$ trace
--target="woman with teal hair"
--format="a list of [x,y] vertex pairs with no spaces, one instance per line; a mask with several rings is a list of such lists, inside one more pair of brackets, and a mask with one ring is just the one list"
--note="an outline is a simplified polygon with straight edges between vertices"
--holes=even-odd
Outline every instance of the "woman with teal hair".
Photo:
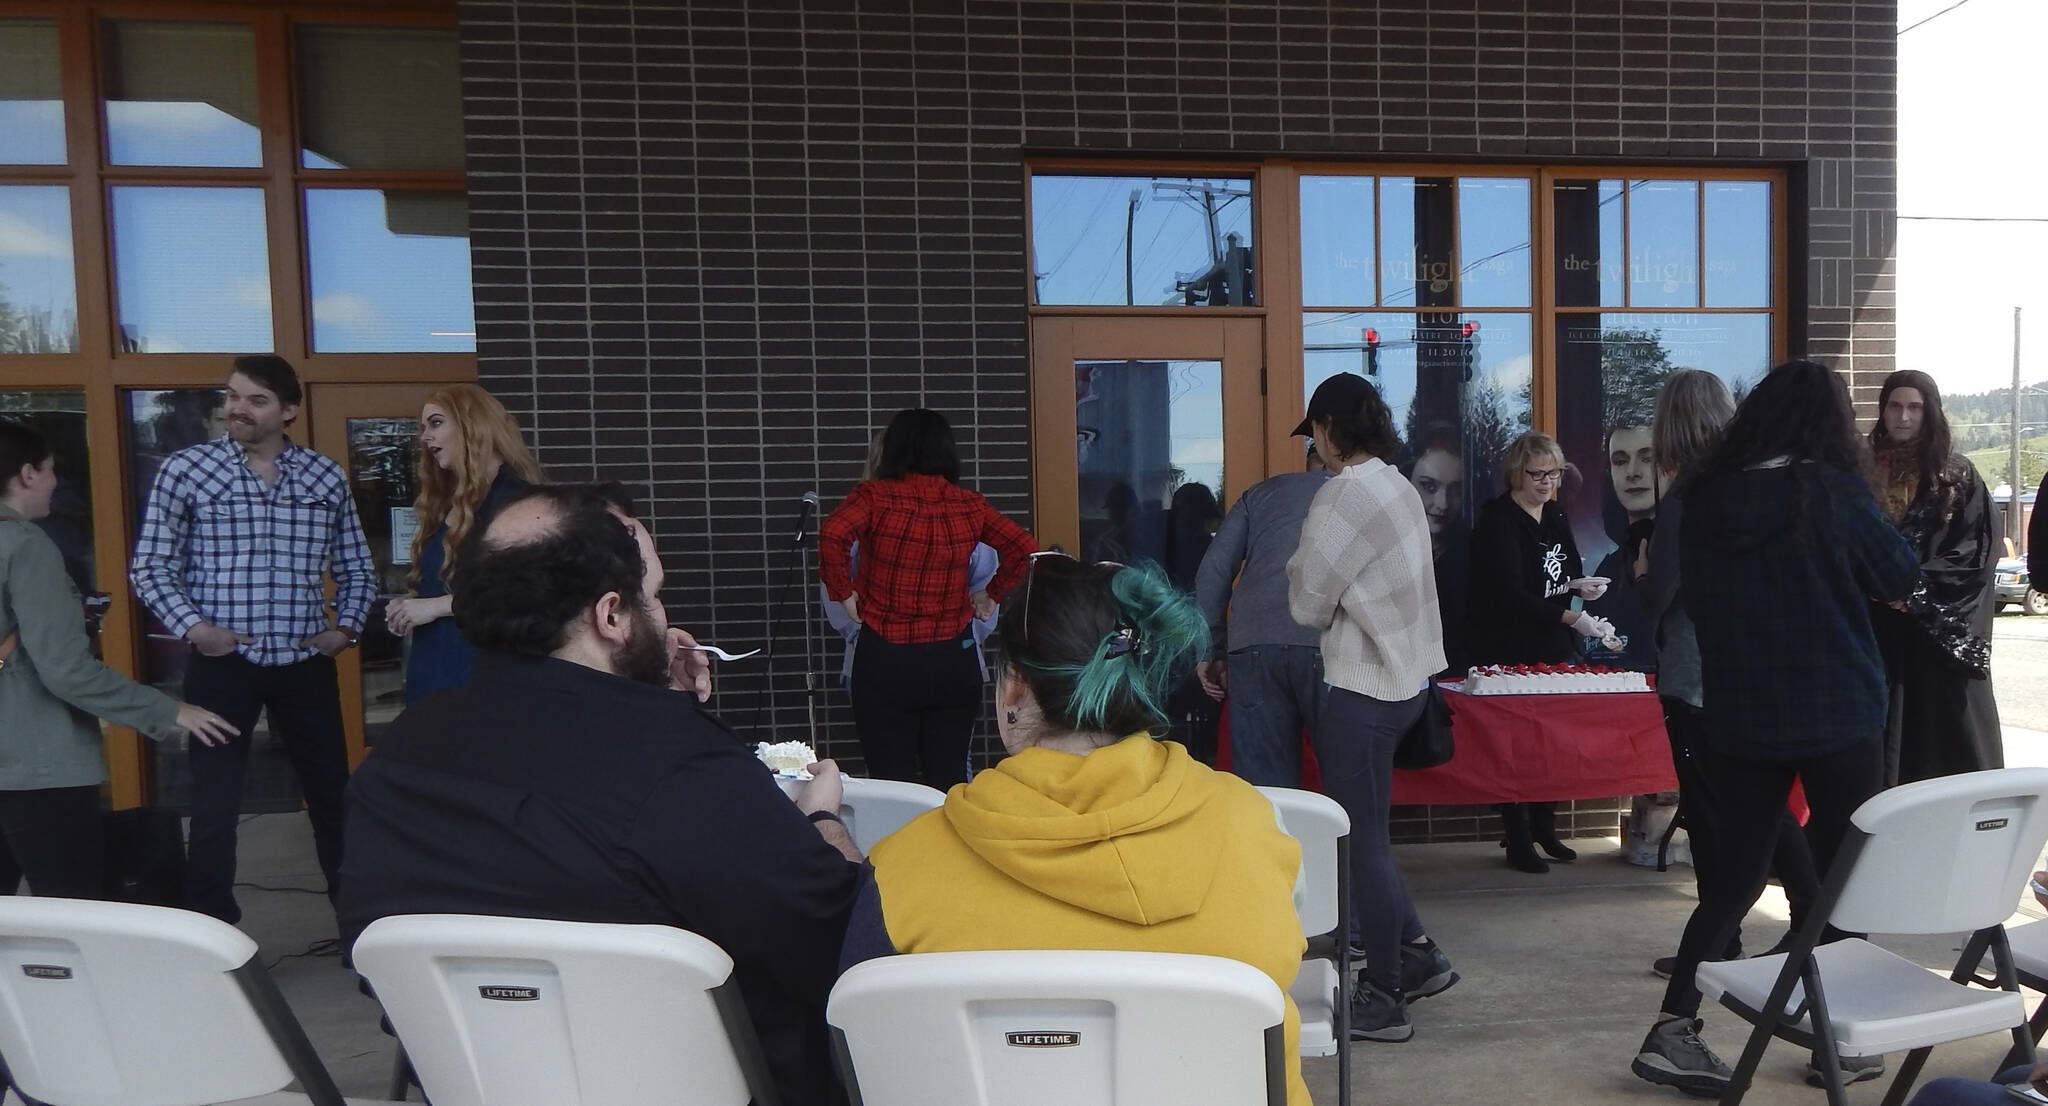
[[[997,726],[1009,757],[947,793],[945,803],[877,844],[869,855],[875,874],[855,906],[842,959],[847,965],[886,954],[1010,949],[1101,949],[1189,953],[1234,958],[1266,973],[1283,994],[1294,979],[1305,944],[1293,901],[1301,850],[1278,826],[1272,806],[1250,784],[1201,764],[1179,743],[1154,739],[1166,730],[1168,695],[1206,653],[1210,633],[1197,605],[1154,567],[1080,563],[1059,553],[1033,556],[1018,593],[1003,608],[996,632],[1006,664],[997,685]],[[1309,1106],[1296,1057],[1299,1019],[1290,1001],[1285,1022],[1289,1106]]]

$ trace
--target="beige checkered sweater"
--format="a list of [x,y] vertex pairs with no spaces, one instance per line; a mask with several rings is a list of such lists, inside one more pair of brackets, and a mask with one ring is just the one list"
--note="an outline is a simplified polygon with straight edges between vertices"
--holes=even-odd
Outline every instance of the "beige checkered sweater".
[[1326,483],[1312,501],[1297,550],[1288,565],[1290,614],[1300,625],[1320,631],[1326,683],[1382,701],[1403,701],[1415,695],[1446,664],[1427,519],[1419,495],[1399,472],[1376,458],[1347,469]]

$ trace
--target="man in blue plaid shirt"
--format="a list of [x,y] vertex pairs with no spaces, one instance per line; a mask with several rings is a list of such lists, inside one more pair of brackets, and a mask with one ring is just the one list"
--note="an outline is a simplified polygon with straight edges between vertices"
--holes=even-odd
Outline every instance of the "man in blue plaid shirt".
[[[190,745],[191,813],[185,906],[233,923],[241,917],[233,893],[237,826],[251,731],[265,709],[299,776],[330,898],[336,893],[342,856],[342,797],[349,773],[334,656],[356,643],[376,590],[374,567],[345,474],[335,461],[289,441],[284,429],[297,415],[304,394],[291,364],[273,354],[238,357],[226,387],[227,436],[179,451],[164,462],[148,498],[130,576],[138,595],[167,627],[192,644],[183,697],[226,717],[241,735],[220,746]],[[338,586],[331,620],[323,594],[322,572],[331,572]]]

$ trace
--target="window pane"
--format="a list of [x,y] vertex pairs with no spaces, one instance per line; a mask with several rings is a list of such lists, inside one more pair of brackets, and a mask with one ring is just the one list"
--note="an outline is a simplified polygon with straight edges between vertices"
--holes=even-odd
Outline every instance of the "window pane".
[[1327,377],[1344,372],[1360,373],[1376,381],[1404,444],[1400,467],[1420,494],[1429,520],[1448,665],[1457,670],[1468,664],[1462,647],[1471,515],[1480,501],[1499,493],[1498,461],[1507,444],[1531,425],[1532,323],[1528,314],[1358,312],[1305,315],[1305,396]]
[[1769,307],[1771,294],[1770,207],[1770,183],[1759,181],[1710,181],[1704,184],[1706,307]]
[[108,157],[112,164],[184,166],[260,166],[261,157],[253,27],[243,24],[115,20],[105,22],[103,39]]
[[62,186],[0,186],[0,354],[69,353],[77,350],[76,294],[68,190]]
[[1614,622],[1629,646],[1620,654],[1597,652],[1593,659],[1648,670],[1655,666],[1647,622],[1631,590],[1621,548],[1631,523],[1651,519],[1674,474],[1658,472],[1646,453],[1656,401],[1666,380],[1681,369],[1703,369],[1726,380],[1738,401],[1769,368],[1771,352],[1770,314],[1605,313],[1561,315],[1557,321],[1559,440],[1582,480],[1568,481],[1562,495],[1579,550],[1591,572],[1622,583],[1589,609]]
[[[172,453],[187,447],[225,435],[224,395],[219,389],[174,389],[126,392],[129,481],[138,529],[159,468]],[[144,629],[142,679],[180,698],[187,647],[143,605],[138,604],[138,617]]]
[[1699,214],[1697,181],[1631,181],[1627,215],[1630,259],[1630,305],[1636,307],[1698,307]]
[[323,352],[469,352],[475,349],[465,197],[458,193],[308,188],[305,193],[314,349]]
[[360,641],[362,697],[366,744],[372,745],[404,707],[405,658],[412,641],[392,634],[384,621],[385,600],[405,596],[410,568],[415,468],[420,422],[412,417],[375,417],[346,419],[350,483],[377,574],[379,593]]
[[205,352],[262,352],[274,349],[263,192],[253,188],[116,187],[112,191],[114,258],[121,349],[130,353]]
[[1300,179],[1303,303],[1310,305],[1345,306],[1373,304],[1376,296],[1376,271],[1373,236],[1374,178],[1365,176],[1306,176]]
[[461,170],[464,162],[457,38],[454,29],[323,26],[300,25],[296,32],[303,166],[310,168]]
[[1165,177],[1039,176],[1032,179],[1032,250],[1037,304],[1063,305],[1254,306],[1251,184],[1248,180]]
[[52,20],[0,19],[0,164],[64,164],[66,154],[57,26]]
[[1458,183],[1458,209],[1459,227],[1458,278],[1462,286],[1457,302],[1462,306],[1525,307],[1531,306],[1531,234],[1530,183],[1527,179],[1461,178]]
[[57,483],[48,516],[37,523],[51,538],[61,553],[67,574],[81,594],[97,593],[89,454],[84,393],[77,391],[37,391],[0,392],[0,416],[30,423],[48,439],[53,453]]
[[1450,178],[1426,178],[1388,177],[1380,180],[1380,281],[1383,304],[1390,306],[1446,306],[1456,302],[1454,259],[1454,181]]
[[1077,361],[1076,379],[1081,560],[1149,561],[1163,565],[1176,580],[1185,575],[1190,583],[1202,553],[1189,547],[1197,539],[1204,549],[1220,513],[1223,468],[1222,365],[1218,360]]
[[1622,180],[1558,180],[1553,187],[1555,242],[1554,281],[1558,306],[1617,307],[1625,306]]

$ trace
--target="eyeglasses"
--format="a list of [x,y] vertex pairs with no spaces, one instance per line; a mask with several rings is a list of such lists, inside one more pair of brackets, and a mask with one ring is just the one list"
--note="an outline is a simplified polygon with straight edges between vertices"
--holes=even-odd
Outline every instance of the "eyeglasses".
[[[1030,621],[1032,602],[1035,592],[1033,578],[1037,564],[1043,559],[1051,557],[1061,558],[1078,563],[1078,559],[1059,549],[1038,550],[1027,557],[1027,569],[1023,582],[1025,592],[1021,631],[1021,642],[1028,643],[1030,638]],[[1094,562],[1095,565],[1121,569],[1127,566],[1119,562],[1105,561]]]
[[1540,484],[1553,483],[1562,478],[1563,469],[1532,470],[1524,469],[1524,475],[1530,482]]

